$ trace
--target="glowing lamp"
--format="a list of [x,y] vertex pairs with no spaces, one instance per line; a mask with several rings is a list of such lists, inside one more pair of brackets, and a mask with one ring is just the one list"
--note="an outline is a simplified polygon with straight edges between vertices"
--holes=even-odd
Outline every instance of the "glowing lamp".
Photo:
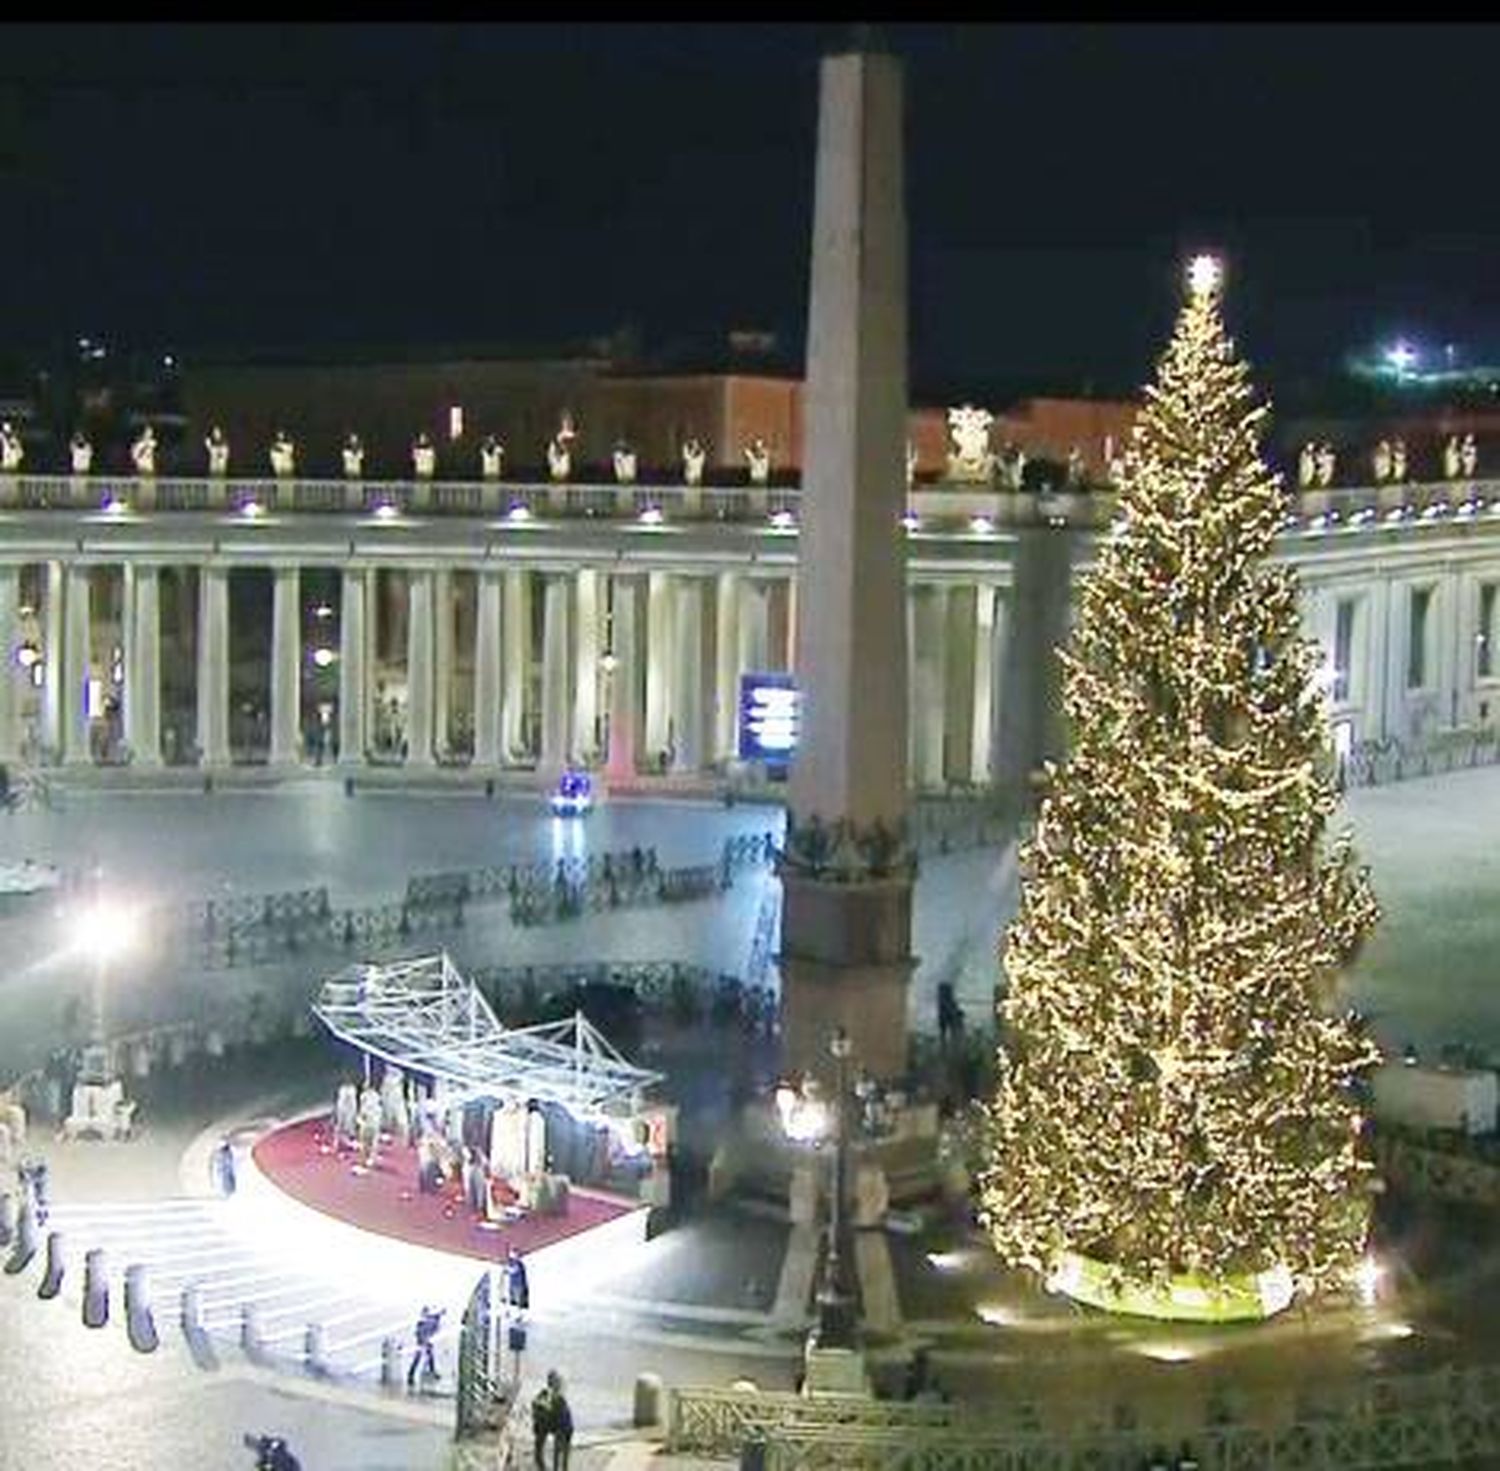
[[375,519],[387,522],[398,519],[401,513],[399,507],[389,502],[383,502],[376,506],[373,512]]
[[786,531],[792,529],[795,525],[795,518],[789,510],[781,509],[773,513],[770,517],[770,523],[773,528],[779,531]]
[[655,506],[649,506],[642,509],[637,517],[641,525],[648,526],[658,526],[662,524],[664,518],[661,509]]
[[245,519],[254,520],[263,515],[263,507],[255,500],[251,499],[243,503],[241,507],[241,514]]
[[532,514],[528,506],[522,502],[516,502],[510,508],[507,514],[507,521],[519,524],[532,520]]
[[921,519],[915,512],[909,511],[901,517],[900,525],[909,533],[918,530],[921,525]]
[[969,527],[971,533],[978,535],[990,535],[995,527],[989,517],[982,515],[976,515],[970,518]]
[[312,652],[312,662],[318,669],[326,669],[334,663],[337,656],[332,649],[325,647],[319,647]]

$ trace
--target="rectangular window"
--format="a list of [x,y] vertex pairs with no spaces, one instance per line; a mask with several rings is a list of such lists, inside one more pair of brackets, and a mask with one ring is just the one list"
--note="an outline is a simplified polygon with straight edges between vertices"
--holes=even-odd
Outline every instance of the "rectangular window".
[[1480,586],[1479,622],[1476,637],[1476,670],[1478,677],[1485,678],[1493,677],[1496,669],[1495,643],[1500,631],[1497,627],[1497,596],[1500,592],[1500,584],[1488,583]]
[[1354,599],[1342,599],[1337,603],[1334,645],[1334,675],[1332,687],[1332,697],[1335,703],[1347,703],[1350,697],[1351,687],[1351,672],[1357,604]]
[[1407,689],[1419,689],[1425,686],[1427,679],[1427,648],[1432,592],[1430,588],[1413,588],[1410,594],[1408,640]]

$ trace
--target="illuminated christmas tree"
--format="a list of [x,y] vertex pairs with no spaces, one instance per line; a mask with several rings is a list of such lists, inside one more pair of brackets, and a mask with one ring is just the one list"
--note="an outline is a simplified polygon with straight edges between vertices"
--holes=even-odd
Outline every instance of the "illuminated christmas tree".
[[1119,482],[1120,515],[1082,588],[1076,629],[1061,656],[1071,754],[1050,770],[1034,835],[1022,852],[1023,900],[1007,938],[1005,1032],[981,1211],[1002,1258],[1040,1271],[1053,1287],[1105,1307],[1176,1317],[1259,1316],[1346,1279],[1365,1243],[1370,1199],[1354,1086],[1379,1055],[1352,1019],[1330,1014],[1335,981],[1379,913],[1347,834],[1325,848],[1324,825],[1338,803],[1316,645],[1300,637],[1295,575],[1267,558],[1288,509],[1278,478],[1259,460],[1258,435],[1264,416],[1220,319],[1218,263],[1194,261],[1188,299],[1146,401]]

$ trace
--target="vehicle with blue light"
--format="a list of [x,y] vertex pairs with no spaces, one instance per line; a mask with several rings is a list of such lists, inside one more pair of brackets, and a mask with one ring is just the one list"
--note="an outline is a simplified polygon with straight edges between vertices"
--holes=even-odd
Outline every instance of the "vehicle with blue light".
[[550,805],[553,815],[559,817],[586,816],[593,808],[593,792],[591,779],[586,772],[570,769],[563,773],[550,797]]

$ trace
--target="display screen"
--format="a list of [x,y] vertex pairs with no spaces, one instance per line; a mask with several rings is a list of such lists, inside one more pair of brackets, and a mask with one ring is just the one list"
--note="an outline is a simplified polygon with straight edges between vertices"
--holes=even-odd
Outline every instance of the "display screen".
[[792,675],[785,673],[754,673],[741,676],[739,714],[739,754],[741,759],[760,761],[769,765],[786,766],[796,748],[799,732],[799,694]]

